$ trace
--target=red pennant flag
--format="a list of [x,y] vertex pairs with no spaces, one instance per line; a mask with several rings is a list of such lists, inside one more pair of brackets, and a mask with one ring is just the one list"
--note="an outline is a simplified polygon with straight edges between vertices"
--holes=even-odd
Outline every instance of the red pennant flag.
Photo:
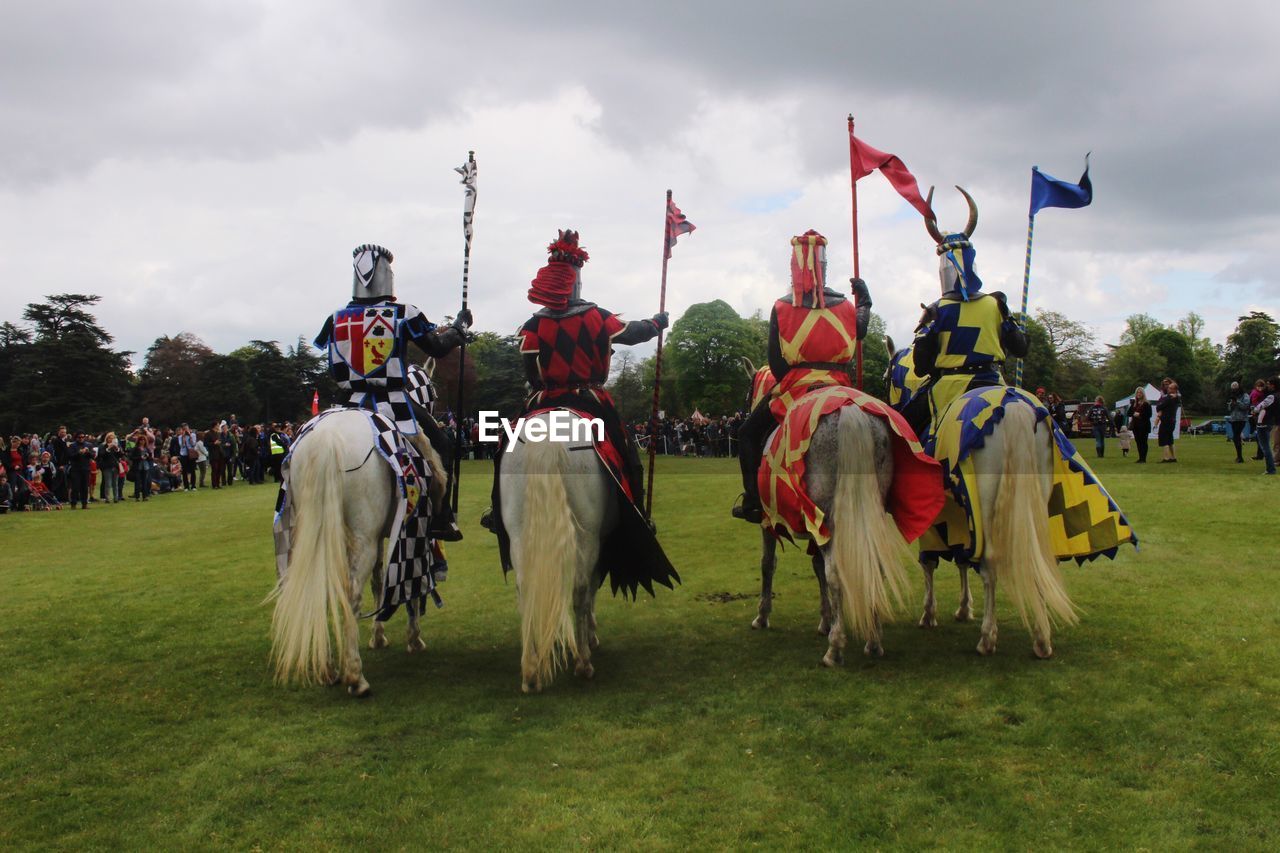
[[311,405],[311,414],[314,416],[319,414],[319,400],[318,389],[313,392],[313,399]]
[[668,199],[667,212],[666,241],[665,257],[669,259],[672,253],[672,249],[680,236],[695,230],[696,226],[686,218],[684,214],[676,207],[672,201]]
[[855,136],[851,136],[851,146],[850,150],[851,166],[855,181],[870,174],[876,170],[881,171],[898,193],[924,216],[931,220],[936,218],[931,208],[921,195],[916,178],[910,173],[901,159],[894,155],[880,151],[866,144]]

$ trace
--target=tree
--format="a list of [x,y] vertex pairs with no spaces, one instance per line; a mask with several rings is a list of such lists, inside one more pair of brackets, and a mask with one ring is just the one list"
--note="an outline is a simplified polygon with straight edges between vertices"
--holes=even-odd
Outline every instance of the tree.
[[200,394],[185,419],[198,429],[206,429],[216,422],[235,414],[238,419],[250,419],[258,412],[259,404],[253,390],[253,384],[246,361],[231,355],[213,354],[201,366],[198,380]]
[[246,417],[246,422],[282,422],[299,417],[309,411],[310,394],[306,394],[306,404],[301,403],[304,392],[298,382],[294,366],[280,349],[278,342],[254,340],[229,354],[243,361],[251,378],[253,394],[258,402],[258,408],[253,417]]
[[[1028,339],[1028,352],[1024,361],[1022,387],[1033,390],[1043,387],[1048,390],[1056,390],[1056,376],[1058,364],[1058,355],[1048,329],[1038,318],[1027,317],[1024,326]],[[1009,368],[1006,368],[1006,380],[1013,380]]]
[[1182,333],[1170,328],[1159,328],[1145,333],[1140,340],[1141,345],[1159,352],[1164,358],[1163,374],[1178,382],[1181,395],[1190,403],[1199,399],[1203,384],[1196,368],[1195,358],[1190,343]]
[[623,423],[647,422],[652,410],[652,382],[646,383],[644,375],[631,352],[623,351],[614,358],[613,365],[616,369],[609,390]]
[[[515,336],[503,336],[490,332],[482,332],[467,348],[468,360],[474,364],[475,382],[470,409],[473,413],[481,411],[497,411],[500,417],[515,418],[523,408],[527,388],[519,345],[519,338]],[[456,361],[453,367],[453,376],[456,381]]]
[[33,337],[30,331],[6,322],[0,323],[0,437],[18,433],[23,425],[22,420],[25,408],[25,384],[22,380],[24,360],[28,358]]
[[1237,381],[1248,388],[1259,378],[1275,376],[1280,368],[1280,327],[1267,313],[1256,311],[1238,318],[1238,326],[1228,337],[1223,353],[1219,375],[1221,384]]
[[201,386],[201,375],[207,361],[214,356],[213,350],[197,337],[189,333],[182,332],[174,336],[161,336],[148,349],[143,366],[139,373],[138,400],[134,421],[146,416],[155,424],[161,426],[175,425],[192,420],[203,405],[203,390]]
[[758,337],[749,321],[743,319],[723,299],[692,305],[673,326],[669,341],[670,365],[677,387],[678,401],[687,407],[701,409],[706,414],[727,414],[740,409],[749,382],[742,371],[741,358],[749,357],[758,362],[764,354],[757,349]]
[[1187,339],[1192,351],[1195,383],[1199,388],[1199,393],[1194,397],[1187,396],[1189,406],[1200,409],[1217,411],[1224,401],[1215,387],[1222,365],[1222,358],[1219,352],[1208,337],[1202,335],[1206,323],[1201,316],[1192,311],[1176,324],[1175,329]]
[[1103,394],[1107,401],[1113,402],[1131,395],[1135,388],[1143,386],[1169,372],[1164,354],[1154,347],[1141,343],[1135,343],[1118,347],[1113,350],[1107,364],[1107,377],[1103,389]]
[[23,332],[10,327],[4,332],[10,340],[10,355],[21,359],[12,366],[26,387],[39,389],[39,393],[26,396],[18,407],[21,418],[33,428],[43,430],[64,424],[73,429],[95,430],[124,423],[133,393],[128,352],[111,350],[112,337],[98,325],[96,319],[87,309],[101,300],[97,295],[59,294],[46,296],[46,302],[28,304],[23,318],[34,324],[34,336],[25,344]]
[[1137,343],[1149,332],[1163,328],[1163,326],[1156,318],[1144,313],[1128,316],[1126,323],[1126,330],[1121,334],[1120,345]]
[[885,345],[886,328],[883,319],[872,311],[869,321],[867,334],[863,341],[863,371],[864,377],[863,390],[881,399],[887,399],[888,390],[885,375],[888,369],[889,358]]

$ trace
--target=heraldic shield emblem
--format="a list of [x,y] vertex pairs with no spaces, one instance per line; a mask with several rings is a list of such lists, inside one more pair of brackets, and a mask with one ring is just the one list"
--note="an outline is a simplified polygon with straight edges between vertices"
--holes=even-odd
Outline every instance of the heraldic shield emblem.
[[348,307],[335,313],[334,340],[337,351],[353,372],[362,376],[367,376],[381,370],[395,349],[397,320],[395,307],[385,306],[360,307]]

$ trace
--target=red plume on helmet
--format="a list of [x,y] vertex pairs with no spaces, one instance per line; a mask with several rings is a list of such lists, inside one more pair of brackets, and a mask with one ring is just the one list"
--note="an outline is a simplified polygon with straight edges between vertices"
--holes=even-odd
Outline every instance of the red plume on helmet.
[[827,238],[811,228],[804,234],[792,238],[791,274],[793,304],[799,306],[804,304],[806,295],[812,293],[812,304],[817,307],[825,307],[825,249],[827,245]]
[[558,231],[558,238],[548,246],[549,263],[539,270],[532,282],[528,294],[529,301],[556,310],[565,308],[573,291],[578,271],[589,258],[588,253],[578,245],[578,233],[568,229]]

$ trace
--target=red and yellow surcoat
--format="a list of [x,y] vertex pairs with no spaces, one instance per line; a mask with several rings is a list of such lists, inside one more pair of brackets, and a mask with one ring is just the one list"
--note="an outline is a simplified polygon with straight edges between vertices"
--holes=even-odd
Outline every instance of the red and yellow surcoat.
[[846,299],[831,307],[796,306],[784,300],[777,301],[774,306],[781,356],[790,368],[776,387],[771,411],[780,419],[801,395],[812,389],[834,385],[852,386],[852,377],[848,370],[835,369],[834,365],[846,365],[855,357],[857,322],[856,307],[852,300]]

